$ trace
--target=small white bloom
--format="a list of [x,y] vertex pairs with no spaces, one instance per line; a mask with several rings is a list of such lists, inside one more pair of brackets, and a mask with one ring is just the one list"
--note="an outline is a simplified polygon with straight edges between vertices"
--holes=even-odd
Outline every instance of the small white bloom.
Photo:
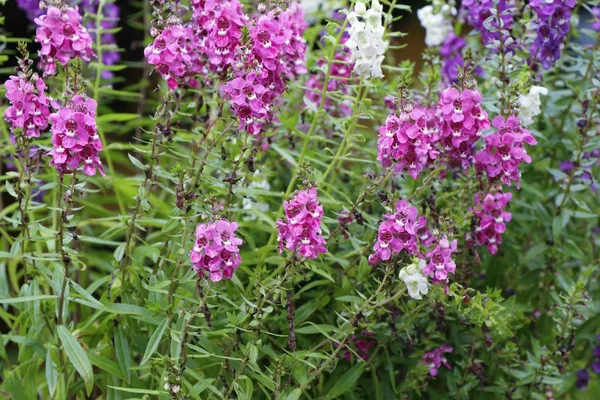
[[430,47],[441,45],[444,41],[447,35],[453,30],[451,18],[452,16],[456,15],[456,9],[446,4],[444,4],[440,9],[438,13],[434,13],[434,7],[430,5],[424,7],[418,10],[417,15],[422,25],[426,30],[425,43]]
[[403,280],[407,287],[408,293],[411,298],[421,300],[423,295],[427,295],[430,284],[427,279],[427,277],[423,274],[422,270],[425,266],[425,260],[419,260],[402,269],[399,274],[399,278]]
[[519,118],[521,123],[525,126],[531,125],[533,122],[535,117],[540,114],[541,110],[541,102],[540,95],[548,95],[548,90],[544,87],[536,86],[532,86],[529,91],[526,95],[521,94],[519,98],[520,107],[519,114]]

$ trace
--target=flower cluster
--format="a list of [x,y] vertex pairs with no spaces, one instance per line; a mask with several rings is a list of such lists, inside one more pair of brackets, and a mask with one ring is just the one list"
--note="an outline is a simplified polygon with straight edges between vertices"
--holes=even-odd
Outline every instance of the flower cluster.
[[[590,375],[587,369],[582,369],[577,372],[577,376],[576,387],[580,390],[587,388],[590,379]],[[600,344],[596,344],[593,350],[593,359],[591,363],[591,370],[596,374],[600,374]],[[600,343],[600,335],[596,335],[597,343]]]
[[191,58],[187,48],[186,39],[186,31],[181,24],[176,23],[166,27],[162,32],[155,37],[154,41],[145,48],[144,54],[149,64],[155,65],[157,70],[166,81],[170,89],[176,89],[178,85],[178,79],[182,79],[189,73]]
[[448,274],[454,274],[456,267],[456,265],[452,258],[452,254],[456,252],[457,248],[457,240],[455,239],[450,242],[446,236],[442,236],[437,242],[436,246],[427,252],[426,256],[428,261],[426,265],[423,269],[424,274],[433,278],[433,283],[447,282],[448,278]]
[[536,37],[531,47],[530,52],[533,58],[540,61],[544,69],[549,69],[560,59],[563,43],[570,30],[571,11],[577,3],[576,0],[558,0],[550,2],[543,0],[531,0],[529,5],[536,15],[534,22],[534,26],[536,30]]
[[[371,355],[370,352],[372,348],[376,345],[376,340],[370,338],[375,337],[375,333],[371,332],[367,330],[363,330],[362,333],[363,338],[357,338],[356,335],[352,335],[349,340],[347,344],[342,345],[342,349],[347,349],[343,351],[343,358],[347,361],[352,361],[352,354],[355,353],[364,361],[368,361]],[[333,345],[336,348],[340,346],[339,342],[334,342]],[[349,350],[352,349],[353,351]]]
[[52,157],[52,163],[61,174],[70,173],[83,165],[84,173],[91,176],[95,175],[97,170],[104,176],[103,169],[99,154],[102,149],[102,143],[98,135],[95,117],[97,105],[96,101],[83,95],[75,95],[72,99],[68,100],[66,105],[50,116],[53,149],[50,153]]
[[20,129],[26,138],[37,138],[48,126],[48,120],[50,113],[49,107],[50,99],[46,96],[45,92],[47,88],[42,78],[35,74],[28,78],[21,73],[17,76],[11,76],[5,83],[6,93],[5,95],[10,104],[4,113],[5,120],[9,123],[11,132],[16,135],[17,130]]
[[[497,4],[492,0],[464,0],[461,5],[461,15],[465,16],[467,22],[481,34],[483,44],[490,44],[501,39],[500,30],[510,33],[514,19],[513,14],[516,10],[513,0],[498,0]],[[516,45],[514,41],[508,42],[508,33],[503,33],[502,38],[506,51],[512,51]],[[500,16],[501,26],[499,26],[498,17],[493,17],[489,24],[485,21],[493,15],[492,9],[496,10],[496,6]]]
[[285,221],[281,220],[277,220],[279,251],[283,252],[284,248],[294,253],[298,253],[303,257],[313,259],[318,257],[320,253],[326,253],[325,241],[322,235],[321,226],[323,214],[323,208],[320,204],[317,197],[317,191],[314,187],[308,190],[302,190],[296,193],[291,200],[284,202],[284,208],[286,217]]
[[529,90],[527,94],[521,94],[519,97],[519,118],[521,122],[524,126],[529,126],[534,122],[534,118],[541,113],[541,104],[540,95],[548,95],[548,89],[544,87],[536,86],[532,86]]
[[[594,166],[600,164],[600,149],[595,149],[591,151],[582,153],[580,161],[578,165],[577,171],[573,172],[575,165],[572,161],[565,160],[561,162],[559,167],[562,172],[568,175],[572,173],[574,181],[589,186],[592,192],[596,192],[598,188],[597,180],[594,178],[593,171]],[[563,183],[568,184],[568,178],[563,179]]]
[[464,59],[462,55],[462,51],[466,46],[466,41],[452,32],[450,32],[446,37],[440,49],[440,54],[442,61],[441,75],[446,83],[453,83],[458,81],[459,66],[464,68]]
[[387,42],[383,41],[384,29],[382,22],[382,7],[378,0],[371,0],[371,8],[367,10],[365,4],[361,2],[357,2],[353,11],[347,15],[347,19],[350,25],[349,32],[349,38],[344,45],[352,51],[352,61],[355,62],[354,71],[360,76],[366,79],[372,77],[374,78],[383,77],[381,66],[387,47]]
[[522,127],[518,118],[514,116],[510,116],[506,119],[501,116],[496,116],[491,123],[498,131],[488,135],[484,138],[485,142],[485,148],[477,152],[475,158],[477,170],[484,170],[490,180],[500,178],[504,184],[511,186],[511,181],[515,183],[518,189],[520,186],[520,178],[519,165],[523,162],[531,163],[531,158],[523,147],[524,142],[532,146],[538,143],[528,130]]
[[397,255],[404,250],[409,254],[414,255],[418,253],[417,231],[418,213],[417,209],[404,200],[399,200],[396,205],[396,212],[393,214],[386,214],[384,222],[379,226],[378,231],[377,240],[373,248],[374,253],[369,256],[369,263],[374,266],[382,261],[386,261]]
[[422,300],[422,295],[427,295],[430,285],[423,271],[426,265],[425,260],[420,259],[416,259],[413,263],[401,270],[398,277],[404,282],[407,288],[409,296],[414,299]]
[[442,365],[451,370],[451,367],[447,360],[445,356],[446,353],[451,353],[453,350],[453,348],[444,344],[443,343],[440,347],[426,353],[422,357],[422,361],[425,366],[429,368],[429,374],[433,377],[437,376],[439,369]]
[[426,31],[425,44],[430,47],[437,46],[443,43],[446,37],[453,32],[452,21],[452,17],[456,15],[457,12],[455,8],[450,6],[447,4],[443,4],[436,13],[433,5],[425,6],[417,11],[417,15],[422,25]]
[[392,113],[387,117],[385,125],[380,127],[378,143],[378,159],[384,167],[390,167],[393,163],[395,172],[407,171],[412,178],[416,179],[424,168],[433,160],[437,158],[438,152],[433,146],[438,139],[437,132],[428,125],[428,116],[425,110],[420,108],[413,108],[409,105],[404,108],[399,115]]
[[491,254],[495,254],[498,249],[498,245],[502,243],[502,235],[506,229],[506,223],[512,219],[511,213],[505,210],[512,197],[512,193],[498,192],[494,194],[487,194],[483,199],[481,194],[475,194],[475,205],[474,214],[478,217],[479,225],[475,229],[475,238],[478,245],[485,245]]
[[238,268],[242,260],[238,248],[244,241],[236,237],[235,233],[238,228],[237,222],[230,222],[224,218],[213,223],[207,224],[201,224],[196,227],[196,238],[194,247],[190,252],[190,257],[194,270],[202,277],[206,271],[210,280],[214,282],[220,281],[224,278],[231,279],[234,270]]
[[442,124],[440,130],[440,142],[451,162],[460,163],[463,169],[468,167],[472,158],[472,148],[475,143],[481,136],[483,130],[487,129],[490,125],[487,114],[481,107],[482,94],[477,90],[465,89],[461,92],[454,87],[450,87],[442,92],[441,98],[439,102],[439,107],[441,111]]
[[47,9],[47,14],[39,17],[34,20],[37,25],[36,36],[35,40],[41,44],[40,57],[45,76],[56,73],[56,61],[65,66],[71,59],[78,58],[89,61],[94,55],[92,48],[92,40],[85,27],[81,26],[81,18],[77,7],[71,8],[64,6],[60,8],[52,6]]

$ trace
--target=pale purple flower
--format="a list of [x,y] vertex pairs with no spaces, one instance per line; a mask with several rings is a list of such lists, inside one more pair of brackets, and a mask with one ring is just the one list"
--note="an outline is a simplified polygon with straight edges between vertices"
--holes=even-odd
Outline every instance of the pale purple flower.
[[429,372],[430,376],[435,377],[437,376],[440,367],[443,366],[448,369],[452,369],[446,358],[445,354],[453,352],[453,348],[444,344],[443,344],[438,348],[434,349],[431,351],[425,353],[422,357],[422,362],[425,366],[429,368]]

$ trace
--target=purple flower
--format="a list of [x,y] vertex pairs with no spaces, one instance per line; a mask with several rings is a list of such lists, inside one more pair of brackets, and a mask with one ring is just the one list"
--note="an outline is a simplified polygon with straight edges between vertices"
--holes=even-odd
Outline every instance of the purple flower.
[[4,118],[9,123],[11,132],[15,135],[18,129],[28,138],[35,138],[40,137],[40,134],[47,129],[50,112],[49,108],[50,100],[45,94],[46,86],[42,78],[35,74],[29,77],[22,73],[17,76],[10,76],[4,85],[6,89],[5,97],[9,100],[10,106],[4,111]]
[[506,223],[512,219],[512,214],[504,210],[512,198],[512,193],[505,193],[499,192],[495,194],[487,194],[482,202],[480,193],[475,195],[475,207],[474,214],[479,218],[479,225],[475,231],[478,245],[486,245],[491,254],[495,254],[498,249],[498,245],[502,243],[502,235],[506,229]]
[[600,30],[600,7],[596,7],[592,8],[593,19],[592,26],[592,30],[599,32]]
[[577,372],[577,376],[576,387],[580,390],[582,390],[588,387],[590,377],[588,371],[584,369],[582,369]]
[[445,354],[453,351],[453,348],[444,344],[443,343],[440,347],[426,353],[422,357],[422,362],[425,366],[429,368],[429,372],[430,376],[435,377],[437,376],[439,368],[443,365],[448,369],[452,369],[446,358]]
[[[483,44],[487,45],[500,40],[500,28],[505,31],[510,32],[514,21],[513,13],[517,10],[512,0],[498,0],[497,7],[492,0],[463,0],[461,7],[461,14],[471,26],[480,32]],[[495,8],[499,8],[502,24],[499,28],[498,18],[494,17],[489,23],[485,21],[494,14],[490,11]],[[508,35],[504,33],[502,40],[505,44],[505,50],[510,52],[514,50],[514,41],[511,45],[507,43]]]
[[459,67],[464,67],[464,60],[462,55],[462,51],[466,46],[466,41],[452,32],[450,32],[447,36],[440,48],[440,53],[443,64],[441,70],[442,77],[446,83],[452,83],[457,81],[458,77]]
[[429,250],[426,255],[428,262],[423,269],[424,274],[433,278],[433,283],[448,282],[448,274],[454,274],[456,267],[456,265],[452,258],[452,254],[456,252],[457,246],[457,240],[455,239],[450,242],[446,236],[442,236],[437,243],[436,247],[432,250]]
[[571,11],[576,4],[576,0],[557,0],[550,2],[543,0],[532,0],[529,5],[532,9],[536,16],[533,22],[536,32],[536,38],[533,43],[530,50],[531,55],[536,61],[540,61],[544,69],[550,69],[560,58],[564,40],[569,32],[570,28]]

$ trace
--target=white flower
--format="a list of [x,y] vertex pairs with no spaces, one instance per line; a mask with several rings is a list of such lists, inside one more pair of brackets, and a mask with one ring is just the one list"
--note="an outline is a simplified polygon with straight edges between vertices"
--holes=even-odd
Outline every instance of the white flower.
[[388,43],[383,40],[384,31],[384,27],[382,23],[382,5],[376,0],[372,0],[370,9],[367,9],[365,4],[361,2],[357,2],[353,12],[348,13],[347,18],[350,28],[348,29],[349,37],[345,44],[351,51],[352,55],[352,59],[355,63],[354,70],[357,74],[366,79],[373,77],[383,77],[381,65],[384,58]]
[[430,47],[441,45],[444,41],[447,35],[453,30],[451,16],[457,15],[456,9],[446,4],[444,4],[440,9],[438,13],[434,13],[434,7],[430,5],[423,7],[416,12],[422,26],[426,29],[425,43]]
[[315,15],[320,9],[327,17],[333,11],[340,6],[339,1],[335,0],[300,0],[299,3],[300,7],[304,9],[307,15]]
[[419,260],[402,269],[399,274],[399,278],[403,280],[407,287],[408,293],[411,298],[420,300],[423,297],[420,295],[427,295],[430,284],[427,279],[427,277],[423,274],[422,270],[425,266],[425,260]]
[[[258,202],[254,199],[245,196],[242,200],[242,208],[248,211],[257,209],[264,213],[269,211],[269,205],[265,203]],[[270,190],[271,186],[263,174],[261,179],[251,181],[248,186],[249,188],[260,189],[267,191]],[[253,221],[257,219],[256,213],[246,212],[243,218],[246,221]],[[256,177],[262,176],[259,170],[255,170],[253,176]]]
[[540,95],[547,95],[548,91],[546,88],[538,86],[532,86],[529,91],[526,95],[521,94],[519,98],[520,107],[519,114],[519,118],[522,124],[525,126],[531,125],[533,122],[535,117],[540,114],[541,110],[540,108],[541,104]]

